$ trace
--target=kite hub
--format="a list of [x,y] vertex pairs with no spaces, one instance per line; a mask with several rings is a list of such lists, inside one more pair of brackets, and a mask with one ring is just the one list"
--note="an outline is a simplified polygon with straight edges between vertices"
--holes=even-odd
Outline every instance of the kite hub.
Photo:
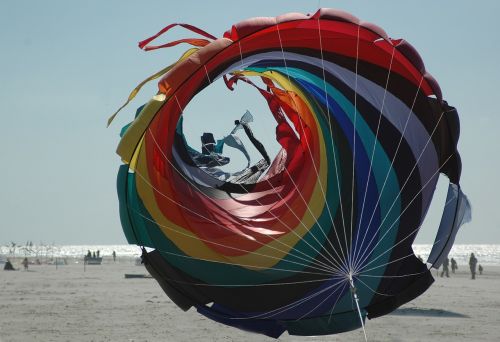
[[354,284],[354,281],[353,276],[354,276],[352,272],[349,272],[348,277],[349,282],[350,286],[351,292],[353,295],[356,301],[358,302],[359,299],[357,295],[357,290]]

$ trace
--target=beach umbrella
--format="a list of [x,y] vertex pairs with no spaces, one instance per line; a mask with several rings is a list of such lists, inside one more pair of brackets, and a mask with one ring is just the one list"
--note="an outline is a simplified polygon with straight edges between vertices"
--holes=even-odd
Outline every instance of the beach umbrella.
[[[444,100],[438,82],[427,72],[417,51],[406,40],[390,38],[383,29],[339,10],[321,9],[313,14],[288,13],[277,17],[252,18],[235,24],[219,38],[188,24],[172,24],[138,45],[148,51],[184,43],[193,45],[177,61],[144,81],[129,95],[128,104],[145,82],[158,78],[158,93],[139,109],[133,122],[125,127],[117,151],[124,164],[120,167],[117,182],[122,226],[129,243],[142,246],[145,265],[171,299],[183,310],[193,307],[205,316],[228,325],[274,337],[286,332],[296,335],[334,334],[362,327],[365,320],[386,314],[423,293],[434,282],[428,268],[439,265],[449,252],[459,225],[470,219],[470,206],[460,187],[461,162],[457,147],[460,129],[457,111]],[[268,164],[264,159],[237,173],[224,173],[219,168],[197,163],[200,152],[186,141],[182,119],[185,108],[196,95],[221,79],[236,94],[241,87],[248,87],[265,100],[275,124],[273,131],[281,149]],[[448,197],[434,246],[427,265],[414,256],[411,246],[429,208],[439,175],[449,178]],[[154,39],[179,25],[200,36],[156,46],[151,45]],[[262,155],[266,147],[252,135],[259,128],[258,122],[241,120],[231,134],[246,134]],[[214,149],[204,154],[229,163],[219,150]],[[206,113],[208,123],[215,113]]]

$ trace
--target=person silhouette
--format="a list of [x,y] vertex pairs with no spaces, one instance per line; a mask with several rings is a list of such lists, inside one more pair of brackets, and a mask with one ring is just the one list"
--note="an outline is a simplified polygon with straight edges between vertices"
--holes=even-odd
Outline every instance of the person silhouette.
[[451,258],[451,267],[452,273],[456,273],[455,272],[458,268],[458,266],[456,260],[453,258]]
[[28,267],[29,263],[27,257],[25,257],[22,262],[23,267],[24,265],[24,270],[28,270]]
[[471,273],[471,279],[475,279],[476,272],[476,268],[477,262],[478,261],[474,254],[475,253],[471,253],[469,260],[469,264]]
[[10,260],[8,258],[4,266],[4,270],[11,271],[15,270]]
[[449,278],[449,262],[450,262],[448,258],[449,257],[446,257],[443,263],[443,268],[441,274],[441,276],[442,278],[445,273],[447,278],[448,276]]

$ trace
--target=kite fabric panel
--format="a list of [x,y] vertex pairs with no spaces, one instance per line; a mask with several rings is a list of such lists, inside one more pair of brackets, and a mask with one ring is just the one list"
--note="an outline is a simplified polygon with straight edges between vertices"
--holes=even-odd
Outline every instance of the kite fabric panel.
[[471,208],[467,197],[463,193],[458,185],[451,183],[450,182],[447,195],[445,207],[442,216],[440,225],[431,251],[428,258],[427,263],[431,264],[438,269],[447,257],[453,245],[457,233],[460,226],[467,222],[471,221]]
[[[134,121],[125,128],[117,151],[123,162],[118,175],[118,191],[122,226],[129,243],[143,247],[143,262],[170,298],[183,310],[193,307],[202,315],[227,325],[277,338],[284,332],[295,335],[333,334],[360,328],[365,320],[386,314],[423,293],[434,282],[429,269],[413,253],[412,244],[429,208],[439,175],[448,176],[457,201],[441,223],[433,255],[447,254],[454,239],[441,237],[454,236],[469,205],[459,186],[461,163],[458,151],[459,123],[457,111],[443,100],[438,83],[426,70],[416,50],[405,40],[389,38],[381,28],[339,10],[321,9],[312,15],[291,13],[276,17],[253,18],[233,25],[220,39],[186,24],[182,25],[205,38],[182,40],[156,47],[148,45],[173,25],[140,44],[142,48],[151,49],[185,43],[193,45],[178,61],[144,81],[159,78],[158,93],[140,109]],[[258,122],[241,118],[223,150],[214,148],[215,139],[206,140],[203,151],[188,145],[184,132],[189,129],[182,123],[183,111],[195,96],[216,81],[223,81],[235,97],[241,87],[247,87],[263,98],[275,123],[275,138],[280,147],[278,154],[267,157],[267,147],[258,140]],[[240,150],[250,163],[245,169],[235,173],[224,172],[217,166],[232,162],[221,153],[231,146]],[[263,157],[251,164],[240,136],[246,135]],[[430,263],[439,263],[440,257],[430,259]],[[128,103],[143,84],[129,96]]]

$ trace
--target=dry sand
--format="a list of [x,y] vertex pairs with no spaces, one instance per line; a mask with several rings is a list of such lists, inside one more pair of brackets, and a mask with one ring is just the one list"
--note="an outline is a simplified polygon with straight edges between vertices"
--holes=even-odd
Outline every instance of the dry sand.
[[[143,266],[135,266],[131,260],[115,263],[109,262],[99,266],[87,266],[85,273],[82,263],[56,267],[52,265],[30,266],[29,271],[0,271],[0,342],[53,341],[216,341],[273,341],[273,339],[227,327],[204,318],[193,310],[184,312],[176,307],[163,292],[154,279],[124,279],[124,273],[147,274]],[[486,266],[484,275],[473,281],[465,271],[466,266],[461,266],[460,272],[449,278],[438,278],[431,288],[423,295],[387,316],[367,321],[366,328],[369,341],[500,341],[500,267]],[[278,341],[364,341],[362,330],[337,335],[307,338],[284,335]]]

